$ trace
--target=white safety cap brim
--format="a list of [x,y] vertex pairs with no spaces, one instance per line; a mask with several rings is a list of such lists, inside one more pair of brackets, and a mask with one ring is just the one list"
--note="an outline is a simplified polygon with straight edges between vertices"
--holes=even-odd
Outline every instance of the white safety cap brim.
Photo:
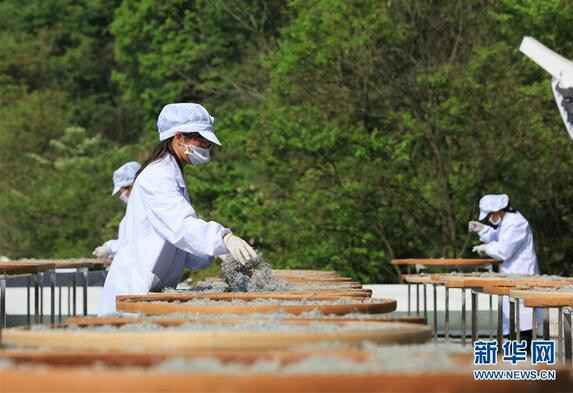
[[118,193],[122,188],[131,186],[134,183],[132,182],[121,183],[116,185],[115,185],[112,192],[112,196]]
[[206,139],[210,142],[217,145],[221,146],[221,143],[212,130],[212,124],[190,123],[192,124],[188,124],[178,125],[171,128],[170,129],[160,133],[160,140],[162,141],[174,136],[178,133],[199,133],[202,137]]
[[480,209],[479,220],[480,221],[484,220],[489,213],[490,212],[488,212],[481,210]]

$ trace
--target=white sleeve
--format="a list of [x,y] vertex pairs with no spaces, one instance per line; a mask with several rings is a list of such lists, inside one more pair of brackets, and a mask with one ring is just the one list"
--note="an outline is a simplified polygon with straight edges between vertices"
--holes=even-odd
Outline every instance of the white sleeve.
[[176,247],[194,255],[216,256],[228,253],[222,237],[231,231],[214,221],[207,222],[197,217],[195,212],[191,205],[183,195],[175,179],[171,178],[153,179],[141,178],[139,183],[142,201],[151,225],[157,233]]
[[192,270],[196,270],[205,268],[209,266],[213,262],[214,258],[215,257],[207,256],[201,256],[189,254],[188,253],[185,262],[185,266],[190,269]]
[[528,233],[528,225],[526,222],[522,222],[504,229],[498,234],[499,240],[488,243],[486,249],[486,253],[493,258],[497,260],[504,261],[512,257],[522,246],[527,239]]
[[118,240],[120,239],[113,239],[105,242],[103,245],[105,247],[109,250],[112,257],[116,254],[119,248],[120,241]]
[[493,228],[488,225],[485,225],[485,228],[481,230],[478,234],[481,242],[486,243],[488,243],[497,240],[498,230]]

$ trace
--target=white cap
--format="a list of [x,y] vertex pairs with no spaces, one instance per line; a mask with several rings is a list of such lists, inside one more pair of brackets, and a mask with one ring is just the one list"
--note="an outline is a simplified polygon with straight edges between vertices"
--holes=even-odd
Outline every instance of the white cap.
[[482,197],[479,202],[479,206],[480,210],[479,219],[480,221],[486,218],[489,213],[494,212],[501,210],[505,208],[509,205],[509,196],[506,194],[490,194]]
[[141,167],[140,163],[133,161],[124,164],[116,170],[113,174],[113,187],[112,195],[115,195],[121,188],[131,186],[135,180],[135,176]]
[[157,124],[160,140],[160,142],[174,136],[177,132],[186,133],[191,133],[196,132],[209,141],[217,145],[221,145],[213,130],[214,119],[203,106],[193,103],[172,103],[164,106],[158,117]]

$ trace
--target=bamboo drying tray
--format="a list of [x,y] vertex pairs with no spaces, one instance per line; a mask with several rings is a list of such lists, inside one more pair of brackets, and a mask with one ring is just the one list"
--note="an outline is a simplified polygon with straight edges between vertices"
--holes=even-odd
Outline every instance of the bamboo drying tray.
[[[369,313],[388,313],[396,310],[396,301],[392,299],[381,299],[364,301],[354,298],[346,298],[350,303],[335,304],[336,300],[345,299],[339,296],[327,296],[323,294],[310,293],[302,296],[290,293],[261,292],[257,293],[185,294],[175,293],[117,296],[116,301],[118,311],[141,313],[151,315],[174,313],[229,313],[233,314],[252,313],[287,312],[294,315],[316,310],[324,314],[335,314],[340,315],[354,312]],[[301,305],[269,304],[248,304],[257,299],[288,300],[301,300]],[[217,300],[223,302],[233,300],[243,300],[245,304],[194,304],[190,301],[194,299],[200,299]],[[334,302],[330,304],[304,304],[303,301],[330,301]]]
[[[327,341],[351,344],[359,344],[365,342],[372,342],[380,344],[411,344],[427,342],[433,334],[428,326],[401,323],[369,321],[328,321],[328,324],[344,325],[344,329],[333,331],[303,331],[299,330],[287,331],[250,331],[246,330],[182,331],[168,330],[103,332],[83,329],[71,331],[65,329],[33,330],[26,328],[12,328],[3,330],[3,343],[9,346],[37,347],[66,350],[127,351],[131,350],[144,351],[182,351],[219,349],[236,350],[262,350],[283,349],[306,343],[314,343]],[[313,323],[313,321],[297,320],[299,321],[281,321],[281,324],[296,326]],[[226,324],[233,325],[232,321],[212,321],[213,324]],[[368,329],[364,329],[365,324],[371,325]]]
[[411,265],[421,265],[437,267],[472,267],[490,265],[494,264],[498,264],[500,262],[493,259],[475,259],[453,258],[411,258],[409,259],[394,259],[391,263],[396,266]]
[[524,393],[547,393],[571,391],[570,370],[558,370],[556,381],[549,382],[539,381],[475,381],[471,372],[463,373],[450,372],[436,373],[400,373],[385,372],[366,374],[298,374],[284,375],[268,374],[234,375],[211,373],[186,374],[182,373],[144,373],[140,371],[114,370],[89,370],[66,368],[51,370],[36,370],[8,369],[0,370],[0,382],[7,388],[6,393],[69,393],[74,392],[99,393],[113,391],[140,393],[177,393],[190,391],[199,392],[223,392],[324,393],[353,393],[358,390],[365,393],[377,392],[400,393]]

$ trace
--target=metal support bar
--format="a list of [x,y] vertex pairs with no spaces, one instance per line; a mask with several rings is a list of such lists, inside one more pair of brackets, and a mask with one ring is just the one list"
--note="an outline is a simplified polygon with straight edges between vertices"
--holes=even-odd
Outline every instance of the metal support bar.
[[558,338],[557,342],[558,344],[557,353],[557,357],[559,361],[563,359],[564,336],[563,333],[563,309],[562,307],[558,307]]
[[409,283],[407,283],[407,291],[408,291],[407,296],[408,304],[407,313],[408,317],[411,313],[411,284]]
[[497,330],[497,334],[498,350],[501,351],[503,342],[503,296],[499,295],[498,296],[498,313]]
[[472,343],[476,341],[478,336],[477,314],[478,312],[478,293],[473,290],[471,292],[471,308],[472,330]]
[[445,334],[445,340],[448,341],[449,339],[449,288],[445,286],[445,318],[444,329],[445,331],[444,336]]
[[427,292],[427,286],[426,284],[422,284],[423,286],[424,302],[423,300],[424,312],[424,321],[427,325],[428,321],[428,317]]
[[88,288],[89,284],[88,279],[88,268],[82,268],[81,271],[83,278],[83,312],[84,316],[88,316]]
[[494,321],[493,302],[493,295],[490,294],[489,297],[489,339],[493,338],[495,330],[494,324],[493,319]]
[[437,305],[437,285],[433,283],[433,309],[434,329],[434,337],[437,338],[438,336],[438,326]]
[[76,316],[77,314],[77,274],[75,271],[72,276],[73,278],[72,283],[73,281],[73,286],[72,291],[73,289],[73,301],[72,306],[73,312],[73,316]]
[[71,304],[72,300],[71,295],[71,284],[68,284],[67,287],[67,294],[68,306],[67,315],[70,316],[71,316]]
[[39,278],[39,286],[40,290],[39,295],[40,293],[39,313],[40,323],[43,323],[44,321],[43,303],[44,297],[43,298],[44,292],[44,276],[42,272],[40,272],[39,274],[38,272]]
[[35,311],[34,318],[34,323],[39,323],[40,319],[40,295],[39,278],[39,274],[37,273],[33,275],[34,287],[34,313]]
[[462,345],[465,346],[466,342],[466,288],[462,288],[462,307],[461,324],[462,324],[461,341]]
[[418,283],[416,283],[416,315],[419,316],[420,314],[420,293],[419,288],[420,284]]
[[62,284],[58,285],[58,320],[61,324],[63,320],[62,315]]
[[56,314],[55,305],[56,291],[55,293],[56,281],[56,274],[55,270],[51,270],[49,274],[50,282],[50,297],[51,309],[50,320],[52,324],[55,324],[55,316]]
[[515,340],[515,304],[513,300],[514,299],[509,298],[509,339],[511,340]]
[[521,333],[520,308],[520,299],[518,298],[516,299],[515,300],[515,326],[516,330],[515,335],[517,341],[520,341],[521,337]]
[[543,332],[545,341],[550,339],[550,335],[549,316],[549,308],[545,308],[544,311]]
[[537,325],[536,314],[537,308],[533,307],[532,310],[532,340],[538,339],[537,338],[537,331],[538,327]]
[[30,326],[31,324],[31,293],[30,289],[31,285],[31,277],[29,274],[27,277],[27,326]]
[[564,349],[566,362],[571,363],[572,361],[572,322],[571,309],[565,309],[564,322]]
[[1,276],[0,274],[0,329],[5,327],[7,326],[6,321],[6,274],[2,274]]

